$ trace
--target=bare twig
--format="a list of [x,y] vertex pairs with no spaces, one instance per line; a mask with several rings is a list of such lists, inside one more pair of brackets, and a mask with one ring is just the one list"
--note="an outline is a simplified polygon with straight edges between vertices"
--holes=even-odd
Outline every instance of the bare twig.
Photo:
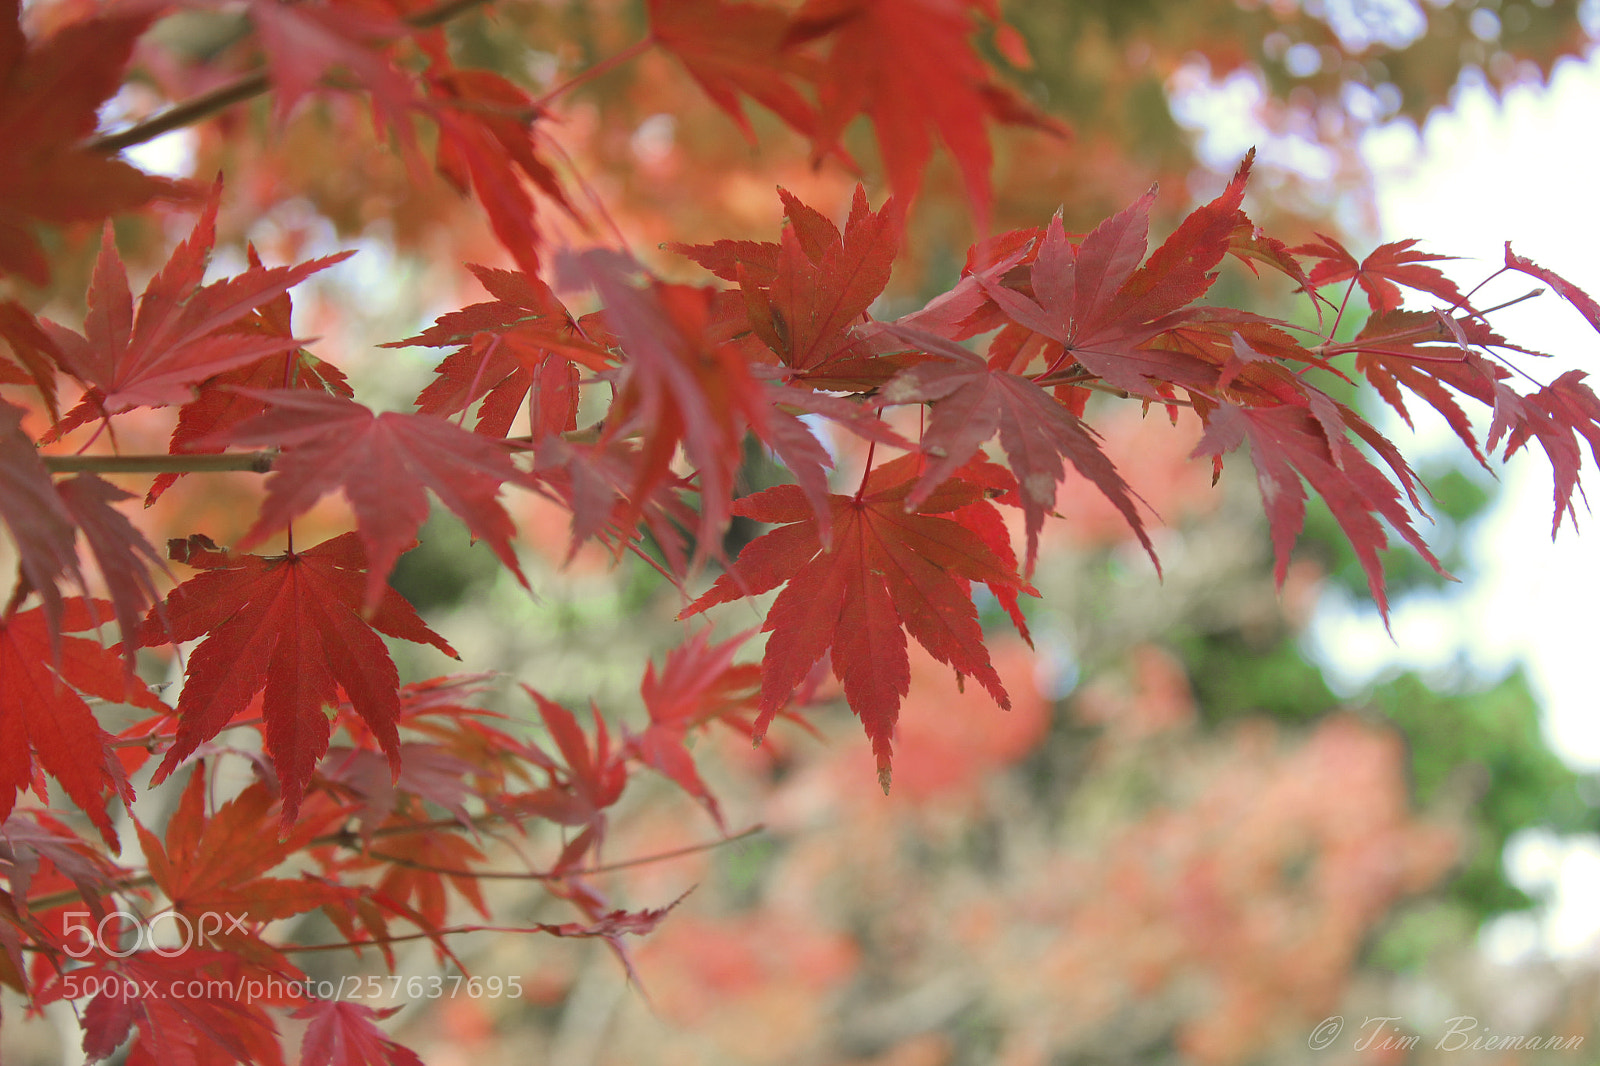
[[89,472],[106,473],[187,473],[241,471],[265,474],[270,472],[278,455],[277,449],[261,451],[217,454],[48,455],[41,457],[47,469],[53,473]]
[[[267,70],[262,69],[239,77],[233,81],[181,102],[126,129],[93,137],[83,143],[86,150],[108,154],[114,154],[130,147],[152,140],[161,135],[196,123],[214,114],[266,92],[271,85]],[[415,29],[429,29],[442,24],[482,4],[488,0],[446,0],[434,7],[406,18],[405,22]]]

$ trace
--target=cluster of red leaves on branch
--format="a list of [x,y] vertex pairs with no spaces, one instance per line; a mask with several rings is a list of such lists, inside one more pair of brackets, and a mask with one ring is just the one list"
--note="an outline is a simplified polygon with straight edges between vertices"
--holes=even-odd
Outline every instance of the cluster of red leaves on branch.
[[[447,958],[446,886],[488,917],[476,881],[492,873],[480,831],[559,827],[555,858],[521,872],[576,908],[583,920],[522,929],[622,943],[666,912],[613,910],[593,883],[609,814],[638,766],[654,767],[722,818],[684,743],[690,732],[721,720],[759,739],[776,715],[799,710],[830,668],[867,733],[886,789],[911,640],[1008,707],[972,597],[977,582],[999,602],[1023,636],[1039,537],[1069,465],[1106,495],[1155,560],[1138,494],[1102,451],[1085,406],[1096,391],[1159,410],[1191,407],[1206,429],[1194,457],[1214,464],[1249,443],[1283,580],[1310,486],[1325,499],[1359,555],[1382,608],[1384,523],[1432,561],[1412,522],[1424,490],[1394,444],[1316,383],[1360,374],[1404,415],[1407,392],[1440,410],[1477,458],[1538,440],[1555,468],[1556,520],[1573,506],[1583,439],[1600,449],[1600,402],[1576,372],[1520,393],[1486,315],[1403,241],[1358,259],[1330,238],[1293,248],[1258,231],[1241,208],[1252,161],[1150,253],[1151,193],[1084,235],[1068,235],[1059,219],[980,243],[955,288],[896,322],[873,318],[936,136],[955,158],[977,218],[987,217],[991,122],[1054,125],[1000,85],[971,42],[983,22],[1009,41],[992,0],[813,0],[797,9],[711,0],[649,3],[649,46],[668,51],[738,124],[753,99],[811,141],[818,164],[852,165],[840,133],[858,115],[872,121],[894,199],[874,212],[860,190],[842,227],[785,192],[779,239],[676,247],[727,285],[668,284],[616,248],[552,254],[539,212],[580,213],[543,122],[549,106],[495,72],[457,67],[441,25],[466,7],[344,2],[248,5],[265,72],[216,88],[147,125],[96,137],[96,117],[160,7],[140,3],[25,36],[17,0],[0,2],[0,272],[13,293],[52,277],[45,227],[95,222],[164,198],[199,202],[199,220],[136,300],[108,223],[77,330],[13,297],[0,304],[0,515],[18,559],[18,579],[0,617],[0,813],[5,879],[0,979],[40,1003],[81,999],[87,1055],[102,1059],[131,1037],[130,1061],[281,1061],[273,1011],[310,1018],[303,1061],[411,1061],[373,1027],[378,1011],[310,996],[291,954],[308,948],[271,923],[319,911],[353,949],[425,936]],[[245,271],[205,283],[223,191],[147,177],[110,153],[269,89],[280,118],[312,91],[360,92],[419,181],[429,180],[418,129],[430,133],[438,174],[480,204],[515,269],[472,268],[492,299],[451,313],[404,345],[448,350],[413,413],[375,412],[355,401],[343,374],[292,336],[288,290],[344,256]],[[522,581],[504,491],[537,492],[570,511],[572,550],[591,540],[644,556],[682,587],[712,562],[724,571],[682,614],[773,591],[760,666],[734,662],[742,637],[713,642],[703,629],[642,682],[649,726],[619,736],[530,690],[551,747],[531,743],[496,715],[466,707],[461,679],[402,686],[383,635],[454,652],[387,583],[437,498]],[[223,469],[270,471],[257,518],[239,542],[221,548],[201,532],[173,539],[164,559],[119,508],[132,497],[101,473],[159,472],[149,494],[197,490],[177,475]],[[1317,329],[1201,302],[1227,258],[1288,277],[1316,308]],[[158,754],[150,786],[183,769],[190,780],[161,837],[133,815],[134,778]],[[174,413],[170,456],[114,455],[118,417],[160,407]],[[295,547],[291,523],[335,491],[348,499],[356,528],[313,547]],[[191,643],[174,707],[136,674],[138,650]],[[740,498],[738,472],[752,436],[788,469],[795,482]],[[106,920],[122,910],[194,930],[177,953]],[[858,479],[835,492],[827,433],[859,437],[868,456]],[[230,755],[250,758],[258,780],[230,799],[211,798],[212,766]],[[1593,299],[1507,248],[1505,268],[1543,279],[1600,328]],[[733,515],[773,526],[730,562],[719,548]],[[52,780],[99,833],[99,845],[45,806]],[[147,870],[116,866],[117,817],[134,825]],[[113,737],[90,701],[145,712]],[[1352,339],[1338,332],[1357,287],[1372,312]],[[162,995],[168,980],[215,977],[205,997]],[[39,449],[92,426],[95,436],[73,457]],[[1462,397],[1493,409],[1487,440],[1477,440]],[[84,391],[63,415],[56,390],[63,374]],[[1004,511],[1020,510],[1025,544],[1013,546]],[[247,551],[288,530],[282,555]],[[566,303],[587,293],[599,309],[578,315]],[[585,398],[604,418],[580,428]]]

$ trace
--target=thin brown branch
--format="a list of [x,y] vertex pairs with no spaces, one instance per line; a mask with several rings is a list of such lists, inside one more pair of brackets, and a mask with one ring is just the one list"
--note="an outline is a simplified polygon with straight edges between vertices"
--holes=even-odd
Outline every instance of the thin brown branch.
[[278,454],[276,450],[217,454],[56,455],[41,456],[47,470],[53,473],[91,472],[102,473],[191,473],[241,471],[265,474],[271,471]]
[[[83,143],[86,150],[108,154],[114,154],[177,129],[192,125],[226,109],[262,94],[271,87],[268,72],[263,68],[179,103],[126,129],[93,137]],[[446,0],[434,7],[406,18],[404,22],[416,29],[434,28],[488,1],[484,0]]]
[[123,130],[94,137],[84,143],[85,149],[110,155],[151,140],[164,134],[196,123],[214,114],[259,95],[269,88],[269,79],[266,70],[259,70],[184,101]]
[[764,831],[764,824],[756,824],[736,834],[719,840],[641,856],[608,864],[556,873],[544,873],[533,871],[478,871],[434,865],[376,851],[366,851],[367,856],[402,867],[453,877],[477,879],[538,881],[562,880],[570,877],[592,875],[664,861],[706,851],[745,839]]

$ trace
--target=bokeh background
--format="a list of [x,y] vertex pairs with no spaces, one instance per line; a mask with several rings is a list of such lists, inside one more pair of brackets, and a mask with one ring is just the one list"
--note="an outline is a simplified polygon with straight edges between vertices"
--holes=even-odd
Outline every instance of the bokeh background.
[[[1461,583],[1448,585],[1404,552],[1391,553],[1392,641],[1330,516],[1315,510],[1284,587],[1275,590],[1261,503],[1242,463],[1213,488],[1208,467],[1187,461],[1197,427],[1110,403],[1089,411],[1114,458],[1158,515],[1164,582],[1093,487],[1068,480],[1044,538],[1031,617],[1036,649],[997,635],[993,655],[1016,704],[1008,715],[924,661],[903,711],[893,794],[880,794],[859,729],[840,705],[775,729],[758,751],[737,733],[706,735],[695,751],[732,831],[763,826],[741,840],[611,872],[602,883],[619,905],[657,906],[694,889],[657,933],[632,946],[637,986],[604,947],[528,938],[462,935],[456,949],[480,974],[519,977],[521,999],[405,1003],[392,1023],[431,1064],[881,1064],[1589,1063],[1600,1045],[1600,737],[1592,666],[1600,551],[1568,529],[1551,545],[1548,473],[1534,460],[1486,473],[1425,421],[1413,432],[1368,410],[1415,460],[1436,498],[1432,543]],[[1079,232],[1160,182],[1158,231],[1216,192],[1251,145],[1259,160],[1246,208],[1290,244],[1335,231],[1356,249],[1411,236],[1464,260],[1445,269],[1470,286],[1495,269],[1503,242],[1598,294],[1594,48],[1600,5],[1562,0],[1008,0],[1003,9],[1022,37],[984,41],[1018,88],[1073,129],[1068,140],[1029,130],[997,131],[995,227],[1038,225],[1059,208]],[[273,261],[355,246],[362,253],[297,294],[298,333],[317,336],[374,407],[403,405],[430,377],[428,353],[374,349],[479,296],[459,263],[501,261],[489,231],[443,184],[416,186],[359,110],[336,97],[301,110],[269,141],[238,136],[235,124],[271,121],[250,108],[140,149],[142,164],[177,174],[237,173],[223,227]],[[837,217],[857,179],[758,113],[753,147],[665,54],[650,53],[560,99],[549,132],[606,221],[600,234],[548,213],[561,240],[618,239],[672,278],[706,280],[657,246],[730,237],[772,239],[781,219],[776,184]],[[525,561],[540,598],[532,601],[450,522],[431,528],[394,580],[476,669],[498,673],[485,704],[524,714],[514,682],[637,725],[640,671],[686,637],[679,595],[640,563],[586,550],[565,567],[565,516],[524,500]],[[542,90],[641,37],[644,15],[629,1],[509,0],[451,29],[462,52]],[[941,156],[927,178],[883,317],[907,310],[954,282],[973,232],[955,170]],[[716,823],[668,781],[641,787],[616,816],[610,849],[616,860],[717,843]],[[1548,299],[1497,320],[1523,344],[1558,355],[1521,367],[1542,381],[1597,362],[1600,340],[1569,307]],[[78,1061],[47,1017],[19,1027],[7,1002],[7,1061]],[[487,885],[486,896],[511,921],[565,921],[561,903],[515,879]],[[1306,316],[1305,299],[1264,289],[1235,265],[1212,295],[1268,314]],[[166,25],[167,45],[215,55],[231,45],[213,21],[179,16]],[[113,119],[148,112],[187,89],[156,70]],[[199,504],[213,528],[259,487],[240,475]],[[160,228],[132,223],[125,252],[160,261]],[[714,615],[723,636],[758,625],[760,616],[736,603]],[[884,192],[868,138],[851,137],[875,202]],[[453,665],[406,648],[408,677],[432,677]],[[406,974],[442,972],[425,946],[401,957]],[[61,292],[81,291],[94,240],[86,236],[78,276],[62,268]],[[752,488],[782,475],[755,453],[744,472]],[[1581,1041],[1576,1049],[1505,1048],[1501,1039]],[[506,868],[550,841],[506,843]]]

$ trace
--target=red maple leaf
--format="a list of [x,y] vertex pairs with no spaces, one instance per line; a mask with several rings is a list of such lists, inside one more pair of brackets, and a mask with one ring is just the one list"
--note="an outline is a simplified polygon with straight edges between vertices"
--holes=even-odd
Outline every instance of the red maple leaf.
[[833,539],[824,549],[817,519],[797,485],[782,485],[738,500],[734,513],[762,522],[782,524],[745,547],[732,568],[679,616],[698,614],[710,606],[784,585],[761,628],[770,634],[763,658],[760,712],[755,727],[760,733],[830,647],[833,670],[842,683],[847,702],[862,721],[876,753],[880,782],[888,788],[894,728],[900,704],[910,683],[905,634],[909,633],[938,660],[978,680],[1002,708],[1010,701],[988,657],[968,583],[975,580],[1011,590],[1023,586],[1016,572],[1004,568],[984,538],[950,514],[966,507],[988,508],[986,487],[956,477],[946,481],[909,514],[905,505],[920,471],[922,456],[909,455],[872,469],[856,496],[831,495]]
[[621,747],[613,748],[603,717],[591,706],[595,729],[593,748],[571,711],[524,684],[523,689],[533,699],[561,757],[560,762],[538,748],[529,749],[529,757],[551,780],[545,788],[502,798],[506,810],[514,813],[533,813],[565,826],[583,826],[597,848],[603,838],[606,822],[605,811],[619,800],[629,776]]
[[20,27],[21,0],[0,0],[0,274],[15,274],[40,287],[50,280],[49,260],[29,227],[35,221],[53,225],[97,219],[139,206],[155,198],[186,195],[183,186],[141,172],[125,162],[82,144],[96,129],[100,107],[122,87],[124,70],[138,39],[152,20],[151,14],[125,12],[72,23],[43,41],[27,42]]
[[0,335],[22,366],[17,366],[8,360],[0,359],[0,382],[11,384],[32,384],[38,389],[53,421],[59,416],[56,389],[60,353],[29,311],[16,301],[0,301]]
[[1418,241],[1411,239],[1383,244],[1358,263],[1351,252],[1335,239],[1318,233],[1321,244],[1309,243],[1292,249],[1292,253],[1320,260],[1309,273],[1309,287],[1316,288],[1353,278],[1367,296],[1370,309],[1375,313],[1399,310],[1404,302],[1401,286],[1429,293],[1455,307],[1465,306],[1466,298],[1451,280],[1436,269],[1421,264],[1432,261],[1450,260],[1456,257],[1413,250]]
[[1079,473],[1096,485],[1125,517],[1160,571],[1159,562],[1134,504],[1135,496],[1096,441],[1094,432],[1037,384],[1022,375],[992,369],[987,362],[963,348],[933,335],[902,328],[891,332],[937,358],[899,373],[881,394],[887,403],[936,401],[921,440],[922,450],[933,459],[905,503],[915,509],[943,480],[969,461],[997,431],[1018,486],[1025,515],[1027,543],[1026,569],[1031,575],[1044,518],[1054,507],[1057,488],[1065,476],[1063,458],[1070,460]]
[[626,359],[617,373],[616,398],[604,427],[601,444],[638,435],[641,447],[626,498],[624,525],[630,527],[638,520],[644,502],[672,479],[672,464],[680,446],[696,477],[701,503],[697,532],[696,559],[715,553],[727,521],[736,473],[743,460],[742,444],[748,430],[766,439],[771,403],[742,349],[720,331],[714,305],[718,296],[712,289],[651,281],[640,288],[628,280],[636,264],[613,253],[589,252],[573,261],[577,273],[598,292],[605,305],[604,317]]
[[813,156],[819,159],[836,151],[844,129],[857,115],[866,115],[873,123],[891,189],[898,202],[909,205],[915,197],[937,133],[959,169],[970,200],[981,219],[987,215],[992,196],[989,170],[993,159],[985,121],[1027,123],[1064,134],[1060,124],[1037,113],[993,81],[992,72],[970,43],[975,27],[966,9],[976,7],[992,14],[992,5],[981,0],[810,0],[796,15],[788,38],[793,45],[826,39],[829,46],[820,88]]
[[726,830],[719,804],[700,777],[685,742],[690,730],[720,719],[732,718],[736,725],[744,724],[736,717],[757,705],[761,671],[756,664],[734,664],[733,656],[752,633],[748,631],[716,644],[709,642],[710,629],[704,629],[668,654],[660,674],[653,663],[648,665],[639,692],[651,719],[649,727],[641,734],[625,733],[626,750],[662,773],[707,807],[719,828]]
[[282,964],[282,956],[259,936],[264,923],[339,903],[356,891],[308,877],[272,877],[267,875],[306,846],[313,837],[332,828],[332,817],[301,820],[281,834],[275,810],[278,798],[272,788],[259,780],[209,814],[206,810],[207,776],[203,763],[196,766],[161,839],[141,824],[135,823],[151,878],[168,900],[172,911],[188,920],[196,938],[195,946],[210,945],[269,964]]
[[1416,531],[1398,488],[1347,436],[1348,429],[1380,453],[1407,491],[1412,507],[1421,507],[1415,489],[1415,476],[1391,444],[1349,409],[1307,386],[1305,404],[1247,407],[1224,404],[1208,416],[1205,433],[1191,455],[1219,458],[1248,440],[1274,546],[1276,582],[1283,584],[1294,544],[1303,526],[1306,496],[1302,477],[1320,494],[1353,547],[1366,575],[1371,596],[1388,622],[1383,568],[1377,553],[1388,544],[1380,516],[1440,573],[1449,576]]
[[[293,388],[316,389],[347,397],[354,395],[344,374],[336,367],[317,358],[303,348],[268,356],[254,363],[227,371],[201,382],[197,396],[180,408],[178,421],[169,442],[170,454],[221,452],[224,445],[207,442],[249,418],[264,412],[265,406],[260,399],[240,391],[251,389]],[[292,299],[286,292],[264,303],[229,331],[291,339]],[[183,475],[165,471],[154,480],[145,500],[148,507]],[[263,266],[252,244],[246,250],[252,269]]]
[[1504,433],[1506,459],[1531,439],[1537,439],[1551,462],[1554,484],[1554,511],[1552,537],[1557,533],[1564,513],[1572,516],[1575,525],[1577,518],[1572,501],[1574,491],[1580,491],[1578,481],[1582,455],[1577,438],[1580,434],[1589,444],[1591,457],[1600,465],[1600,400],[1585,381],[1586,373],[1572,369],[1531,395],[1518,397],[1502,384],[1496,383],[1493,421],[1489,432],[1488,447],[1492,449]]
[[615,360],[604,347],[591,341],[544,281],[528,274],[468,265],[495,300],[476,304],[440,317],[435,325],[416,336],[382,346],[459,347],[434,369],[437,378],[417,398],[419,412],[444,417],[463,411],[482,399],[475,432],[491,436],[505,437],[525,397],[528,401],[533,441],[576,428],[579,366],[598,372],[610,368]]
[[[136,497],[92,474],[85,472],[57,484],[58,494],[84,536],[109,591],[119,632],[125,635],[134,633],[149,605],[160,599],[151,568],[167,573],[164,561],[144,536],[113,504]],[[125,664],[131,673],[134,663],[133,642],[124,642]]]
[[382,868],[375,892],[386,908],[395,909],[396,904],[426,932],[444,927],[451,909],[445,886],[449,884],[481,915],[487,918],[489,913],[472,868],[485,862],[484,852],[467,837],[416,824],[418,818],[396,817],[379,826],[387,835],[368,850]]
[[102,989],[82,1010],[83,1050],[89,1063],[110,1057],[130,1035],[134,1036],[123,1060],[137,1066],[153,1066],[158,1063],[186,1066],[226,1066],[231,1063],[283,1066],[275,1025],[262,1002],[252,1002],[232,993],[246,987],[282,987],[305,976],[298,970],[265,969],[228,952],[193,948],[186,951],[139,950],[121,957],[95,957],[73,972],[73,985],[57,979],[39,992],[41,1005],[65,997],[69,987]]
[[1552,287],[1557,293],[1576,307],[1594,329],[1600,332],[1600,303],[1582,289],[1554,272],[1512,252],[1508,240],[1505,244],[1505,267],[1536,277]]
[[126,273],[108,225],[88,295],[89,309],[82,335],[44,319],[40,323],[61,352],[63,368],[92,389],[56,430],[56,436],[85,421],[142,406],[156,407],[191,400],[194,385],[219,373],[300,347],[303,342],[289,337],[230,329],[246,314],[276,298],[304,278],[354,254],[346,252],[289,267],[258,268],[206,285],[200,284],[215,240],[215,223],[220,194],[220,181],[191,233],[147,286],[135,313]]
[[543,147],[537,125],[543,113],[526,93],[508,80],[488,70],[458,70],[446,63],[437,65],[426,81],[432,97],[428,109],[438,125],[437,169],[460,193],[472,189],[487,214],[495,236],[511,254],[520,269],[530,276],[537,273],[544,239],[537,224],[535,203],[524,183],[524,179],[569,214],[576,215],[555,173],[541,154]]
[[359,1003],[330,999],[313,1001],[295,1012],[294,1017],[309,1020],[301,1045],[300,1066],[422,1066],[422,1060],[412,1051],[388,1037],[375,1023],[397,1012],[400,1007],[378,1010]]
[[858,184],[843,234],[825,217],[780,188],[787,218],[779,244],[723,241],[704,246],[670,246],[720,276],[740,283],[750,329],[801,379],[819,387],[866,389],[882,383],[898,366],[886,360],[870,368],[874,355],[854,329],[888,282],[898,248],[902,219],[891,201],[877,212],[870,211],[864,188]]
[[[132,802],[132,792],[109,745],[111,738],[103,731],[84,697],[89,695],[115,704],[128,703],[154,712],[167,709],[139,680],[130,677],[116,653],[93,640],[59,636],[54,619],[48,621],[41,607],[0,619],[0,786],[0,823],[11,813],[18,792],[34,786],[43,796],[43,771],[59,783],[66,795],[88,816],[114,851],[116,837],[105,808],[109,798]],[[59,629],[71,633],[93,630],[110,612],[109,604],[74,599],[63,602]]]
[[797,87],[814,81],[820,69],[815,59],[783,46],[791,26],[787,14],[776,7],[723,0],[647,0],[652,42],[674,54],[714,103],[725,112],[753,143],[756,137],[739,99],[743,93],[777,114],[790,128],[809,136],[815,128],[816,111]]
[[1504,342],[1480,318],[1447,316],[1443,313],[1399,310],[1372,314],[1355,337],[1332,352],[1356,351],[1356,367],[1409,426],[1413,424],[1406,400],[1406,392],[1427,402],[1440,413],[1477,460],[1488,468],[1471,420],[1456,401],[1455,392],[1489,406],[1494,405],[1497,382],[1511,373],[1474,351],[1472,347],[1498,346]]
[[251,0],[247,8],[263,49],[274,86],[274,108],[279,121],[285,121],[297,103],[329,73],[339,68],[349,73],[372,98],[374,113],[403,138],[411,137],[406,114],[415,101],[414,82],[368,42],[407,36],[413,31],[405,23],[350,4],[286,4],[273,0]]
[[229,430],[225,439],[234,445],[283,447],[285,451],[274,463],[261,513],[238,546],[243,550],[260,543],[335,489],[342,491],[355,513],[358,533],[369,565],[365,601],[370,608],[384,596],[388,574],[401,553],[410,547],[428,512],[427,489],[464,521],[475,537],[483,539],[526,588],[527,583],[510,544],[514,524],[496,497],[503,482],[532,483],[515,465],[505,447],[430,415],[386,412],[376,415],[364,406],[340,396],[309,390],[275,390],[245,393],[266,405],[267,412]]
[[[1196,211],[1142,267],[1154,190],[1098,226],[1075,247],[1067,238],[1059,215],[1053,218],[1037,245],[1029,271],[1031,297],[1007,285],[991,270],[971,275],[1003,319],[1056,343],[1044,373],[1033,378],[1040,386],[1095,378],[1131,394],[1157,400],[1170,385],[1205,390],[1214,386],[1218,372],[1210,363],[1184,351],[1162,346],[1156,339],[1182,322],[1185,306],[1205,292],[1215,278],[1213,269],[1226,253],[1249,164],[1248,159],[1223,196]],[[1000,324],[980,310],[969,317],[961,332],[967,334]],[[1024,364],[1032,358],[1033,349],[1014,339],[1010,344]]]
[[202,743],[217,734],[261,692],[265,742],[283,792],[283,825],[293,824],[304,788],[328,745],[330,724],[324,708],[339,703],[342,691],[398,769],[399,683],[394,664],[378,633],[433,646],[456,658],[456,654],[394,591],[386,589],[365,621],[361,613],[369,576],[358,535],[349,532],[305,551],[270,558],[223,552],[202,535],[172,542],[172,557],[204,572],[175,588],[161,607],[151,612],[136,636],[142,646],[205,639],[190,653],[187,677],[177,708],[180,720],[175,744],[156,771],[155,782],[162,780]]
[[31,589],[39,594],[52,632],[59,634],[63,600],[55,582],[65,575],[81,581],[75,550],[75,521],[56,490],[31,438],[21,429],[26,410],[0,400],[0,520],[6,525],[18,553],[21,582],[3,612],[8,618]]

